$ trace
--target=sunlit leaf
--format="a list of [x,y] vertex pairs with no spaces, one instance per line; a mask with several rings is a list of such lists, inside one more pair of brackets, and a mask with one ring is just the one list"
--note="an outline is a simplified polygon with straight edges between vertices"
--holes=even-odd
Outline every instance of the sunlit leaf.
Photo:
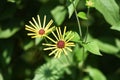
[[86,71],[92,79],[93,80],[107,80],[103,73],[99,70],[95,68],[91,67],[87,67],[86,70]]
[[[69,19],[71,17],[74,11],[80,0],[74,0],[73,3],[71,3],[68,7]],[[74,7],[73,5],[74,3]]]
[[111,29],[115,30],[120,31],[120,22],[116,23],[118,24],[112,25]]
[[84,12],[80,12],[76,15],[80,18],[86,20],[88,19],[86,13]]
[[118,53],[119,49],[118,48],[111,44],[106,43],[99,40],[96,40],[97,43],[101,51],[102,51],[109,54],[114,54]]
[[101,55],[100,50],[99,52],[99,48],[96,42],[95,41],[91,41],[93,42],[89,42],[82,45],[86,48],[84,49],[86,49],[90,52],[96,55]]
[[15,3],[16,0],[6,0],[9,2]]
[[3,77],[1,73],[0,74],[0,80],[3,80]]
[[91,80],[89,76],[86,76],[82,79],[85,80]]
[[[77,32],[73,32],[73,30],[70,35],[68,37],[69,40],[71,37],[71,36],[75,36],[71,39],[71,41],[78,42],[80,41],[80,37],[78,33]],[[67,35],[69,32],[69,30],[66,34],[66,37]]]
[[119,49],[120,49],[120,39],[115,39],[116,44]]
[[35,42],[31,41],[27,43],[23,46],[24,51],[25,50],[27,50],[31,48],[34,44],[34,43]]
[[119,7],[115,1],[116,0],[94,0],[94,4],[96,9],[102,13],[105,19],[108,23],[112,25],[116,25],[119,21],[120,20],[119,11]]
[[43,38],[35,38],[35,45],[37,45],[41,42]]
[[57,24],[57,25],[61,25],[65,18],[67,11],[64,6],[58,6],[52,10],[51,13],[54,19]]
[[19,29],[20,28],[16,28],[10,29],[9,28],[5,30],[0,30],[0,38],[8,38],[14,35]]

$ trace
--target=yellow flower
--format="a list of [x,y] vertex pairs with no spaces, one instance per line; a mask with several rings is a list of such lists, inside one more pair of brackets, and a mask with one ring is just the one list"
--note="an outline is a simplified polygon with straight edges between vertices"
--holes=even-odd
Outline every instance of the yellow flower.
[[44,16],[44,18],[43,25],[41,25],[40,17],[41,16],[37,15],[37,21],[33,18],[35,17],[32,18],[33,22],[29,21],[29,22],[31,26],[27,25],[25,25],[25,30],[27,30],[31,32],[31,33],[26,34],[29,36],[31,36],[31,38],[44,37],[45,36],[54,29],[54,27],[50,28],[50,27],[53,22],[53,20],[50,20],[47,25],[45,25],[46,23],[46,16]]
[[69,47],[74,46],[76,45],[72,42],[69,41],[74,37],[74,35],[70,37],[71,33],[71,30],[66,36],[66,27],[64,27],[64,30],[62,35],[61,30],[59,26],[57,29],[56,27],[57,35],[53,32],[52,33],[56,39],[57,40],[54,40],[51,38],[47,36],[45,36],[55,44],[51,44],[43,43],[43,45],[48,46],[48,48],[44,48],[44,50],[53,50],[49,55],[55,54],[54,58],[55,56],[55,58],[59,58],[62,52],[66,55],[67,55],[67,51],[73,52],[71,51],[73,50]]
[[86,2],[86,6],[90,7],[94,7],[94,2],[91,0],[87,0]]

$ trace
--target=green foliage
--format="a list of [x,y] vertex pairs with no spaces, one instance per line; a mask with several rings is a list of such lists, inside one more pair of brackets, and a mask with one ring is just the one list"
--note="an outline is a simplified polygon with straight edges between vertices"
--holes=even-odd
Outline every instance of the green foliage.
[[96,40],[97,43],[101,51],[102,51],[109,54],[117,54],[119,50],[117,47],[111,44],[103,42],[99,40]]
[[[120,80],[120,70],[119,72],[120,62],[120,16],[119,12],[120,4],[120,0],[91,0],[89,1],[93,1],[93,7],[88,7],[85,2],[89,0],[1,0],[0,5],[0,80]],[[65,35],[69,40],[74,34],[74,38],[71,39],[70,42],[75,43],[75,46],[70,46],[71,52],[67,51],[68,55],[61,53],[61,58],[54,58],[47,55],[53,50],[47,51],[42,50],[46,47],[41,44],[44,43],[52,43],[46,38],[38,38],[32,39],[26,35],[28,33],[25,29],[25,25],[28,24],[34,16],[36,20],[36,15],[40,15],[41,19],[41,23],[43,23],[43,18],[46,14],[46,23],[51,19],[55,20],[51,26],[56,26],[56,27],[60,26],[62,34],[63,32],[63,27],[66,26],[66,31]],[[82,33],[82,37],[80,37],[80,32],[78,26],[80,26]],[[56,39],[52,36],[51,32],[48,36],[53,39]],[[70,32],[71,30],[71,35],[67,36]],[[76,16],[78,19],[77,21]]]
[[120,51],[120,40],[119,39],[115,39],[116,44]]
[[37,45],[41,42],[43,38],[35,38],[35,45]]
[[[73,30],[70,35],[69,34],[68,39],[72,36],[74,35],[74,37],[75,38],[71,39],[71,41],[78,42],[80,41],[80,37],[78,33],[77,32],[73,32]],[[69,31],[65,34],[68,35]]]
[[94,41],[91,42],[85,43],[84,42],[83,46],[86,50],[96,55],[101,55],[100,50],[99,52],[99,48],[96,42]]
[[95,8],[102,13],[107,22],[112,25],[112,29],[114,29],[120,31],[120,27],[119,22],[120,18],[119,11],[119,7],[115,1],[116,0],[94,0]]
[[87,16],[86,13],[82,12],[79,12],[78,15],[78,17],[82,19],[87,20]]
[[[68,67],[71,63],[71,60],[68,61],[65,56],[66,55],[62,55],[59,60],[57,59],[56,58],[49,61],[45,64],[44,64],[37,69],[35,73],[35,76],[33,80],[56,80],[60,79],[60,78],[66,71],[67,69],[68,71]],[[69,56],[69,58],[70,60],[72,56]]]
[[64,6],[58,6],[52,10],[51,13],[52,14],[54,19],[57,24],[57,25],[61,25],[63,22],[65,18],[67,11]]
[[3,80],[2,74],[0,72],[0,80]]
[[92,79],[93,80],[107,80],[103,73],[98,69],[88,66],[86,69],[86,71]]
[[117,23],[110,28],[114,30],[120,31],[120,22]]
[[23,45],[23,49],[25,50],[29,50],[33,45],[34,47],[34,42],[32,41],[28,42],[27,43]]
[[83,53],[84,48],[79,46],[80,45],[76,45],[74,51],[76,59],[76,60],[80,62],[83,61],[83,55],[85,60],[86,59],[88,54],[87,55],[87,50]]
[[12,30],[8,29],[4,30],[0,30],[0,38],[8,38],[14,35],[19,29],[20,28],[15,28],[17,27],[13,28]]
[[73,0],[75,1],[70,1],[72,2],[68,7],[69,19],[71,17],[75,9],[79,2],[79,0]]

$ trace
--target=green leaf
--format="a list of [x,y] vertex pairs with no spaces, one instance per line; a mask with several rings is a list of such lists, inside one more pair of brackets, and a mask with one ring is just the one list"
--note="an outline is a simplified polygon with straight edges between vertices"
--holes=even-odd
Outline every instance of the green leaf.
[[8,38],[15,34],[19,29],[20,28],[13,28],[11,31],[9,28],[5,30],[0,30],[0,38]]
[[30,49],[33,45],[34,47],[34,42],[32,41],[28,42],[27,40],[27,43],[24,44],[23,49],[26,50]]
[[116,0],[94,0],[94,4],[96,9],[103,14],[104,17],[107,22],[112,25],[116,25],[119,21],[120,20],[119,11],[119,7],[115,1]]
[[86,20],[88,19],[86,13],[84,12],[80,12],[76,15],[80,18]]
[[112,25],[111,29],[115,30],[120,31],[120,22],[119,22],[114,25]]
[[97,43],[101,51],[102,51],[109,54],[114,54],[118,53],[119,49],[111,44],[106,43],[99,40],[96,40]]
[[[79,2],[79,0],[74,0],[73,3],[70,4],[68,7],[69,19],[71,17],[74,11]],[[74,7],[73,4],[75,5],[75,9]]]
[[120,51],[120,40],[119,39],[115,39],[116,44]]
[[101,55],[100,50],[99,52],[99,48],[96,42],[95,41],[91,41],[93,42],[90,42],[83,44],[83,48],[84,46],[85,48],[86,49],[90,52],[96,55]]
[[[76,58],[75,59],[80,62],[80,61],[83,61],[83,57],[84,57],[84,60],[86,59],[87,56],[87,51],[86,51],[83,53],[83,47],[80,47],[77,43],[73,52],[75,53],[75,56]],[[84,55],[83,55],[84,54]]]
[[9,2],[15,3],[16,0],[6,0]]
[[35,38],[35,45],[37,45],[41,42],[43,38]]
[[65,18],[67,11],[64,6],[58,6],[52,10],[51,13],[54,19],[57,24],[57,25],[61,25],[62,23],[65,19]]
[[89,76],[86,76],[82,79],[85,80],[91,80]]
[[80,37],[78,33],[77,32],[73,32],[73,30],[69,36],[66,35],[71,31],[68,31],[68,33],[67,31],[65,35],[69,38],[66,39],[72,38],[70,37],[73,36],[74,34],[74,37],[69,41],[79,42],[80,41]]
[[1,73],[0,74],[0,80],[3,80],[3,77]]
[[7,0],[7,2],[9,2],[19,4],[23,1],[19,0]]
[[4,58],[5,64],[9,64],[11,60],[11,55],[10,57],[9,53],[7,49],[2,52],[4,53],[2,53]]
[[86,70],[86,71],[92,79],[93,80],[107,80],[103,73],[99,70],[95,68],[93,68],[89,66],[88,66]]
[[68,62],[68,61],[65,56],[64,53],[59,59],[59,60],[56,58],[54,58],[49,61],[45,64],[41,66],[35,71],[35,75],[33,80],[57,80],[61,77],[62,77],[65,71],[68,70],[68,65],[69,67],[71,62]]

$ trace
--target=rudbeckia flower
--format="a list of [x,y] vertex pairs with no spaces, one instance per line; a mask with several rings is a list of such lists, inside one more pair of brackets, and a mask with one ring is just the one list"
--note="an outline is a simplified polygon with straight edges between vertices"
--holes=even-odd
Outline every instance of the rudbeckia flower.
[[62,52],[63,53],[66,55],[68,54],[67,51],[73,52],[71,51],[73,50],[69,47],[74,46],[76,45],[72,42],[69,41],[74,37],[74,35],[70,37],[71,33],[71,31],[67,33],[69,34],[66,35],[66,27],[64,27],[63,35],[59,26],[57,29],[56,27],[57,36],[52,30],[52,33],[56,40],[54,40],[51,38],[47,36],[46,37],[54,43],[52,44],[43,43],[43,45],[48,46],[48,48],[44,48],[44,50],[52,50],[52,51],[49,55],[55,54],[54,58],[55,56],[55,58],[59,58]]
[[46,16],[44,16],[43,26],[42,24],[41,26],[41,22],[40,17],[41,16],[37,15],[37,19],[36,21],[34,17],[32,18],[33,22],[29,21],[30,25],[25,25],[25,30],[27,30],[31,32],[26,35],[31,36],[31,38],[36,38],[41,37],[39,38],[44,37],[55,28],[53,27],[50,28],[50,27],[53,22],[53,20],[50,20],[46,26]]

